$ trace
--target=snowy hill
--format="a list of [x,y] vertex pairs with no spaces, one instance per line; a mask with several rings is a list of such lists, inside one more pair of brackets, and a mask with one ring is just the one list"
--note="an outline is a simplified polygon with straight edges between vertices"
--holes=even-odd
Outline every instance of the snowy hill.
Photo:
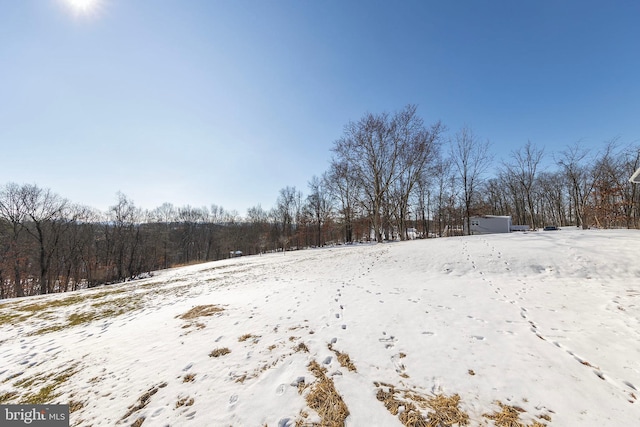
[[633,230],[563,230],[559,231],[463,237],[374,245],[348,246],[233,259],[160,272],[150,279],[84,291],[0,302],[0,403],[72,403],[71,426],[141,425],[148,426],[262,426],[327,425],[374,426],[428,425],[637,426],[640,412],[640,232]]

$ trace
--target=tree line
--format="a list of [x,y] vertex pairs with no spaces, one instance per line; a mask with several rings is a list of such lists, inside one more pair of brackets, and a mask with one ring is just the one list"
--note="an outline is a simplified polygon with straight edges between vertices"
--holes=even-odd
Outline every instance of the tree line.
[[342,136],[333,143],[331,160],[324,175],[310,178],[306,192],[288,185],[279,191],[273,208],[266,210],[259,205],[248,209],[244,216],[216,205],[207,207],[177,206],[167,203],[152,210],[143,210],[122,193],[118,193],[116,203],[105,212],[72,203],[50,190],[31,184],[8,183],[0,187],[0,299],[67,291],[136,278],[159,269],[227,258],[240,252],[247,255],[337,244],[458,235],[469,229],[469,218],[476,215],[510,215],[514,224],[527,224],[532,230],[545,225],[611,228],[638,228],[640,224],[640,191],[627,180],[640,165],[640,146],[621,146],[616,139],[604,143],[597,153],[576,143],[549,155],[530,141],[494,162],[489,141],[481,139],[467,126],[451,135],[440,121],[426,126],[413,104],[394,113],[366,114],[357,121],[347,123]]

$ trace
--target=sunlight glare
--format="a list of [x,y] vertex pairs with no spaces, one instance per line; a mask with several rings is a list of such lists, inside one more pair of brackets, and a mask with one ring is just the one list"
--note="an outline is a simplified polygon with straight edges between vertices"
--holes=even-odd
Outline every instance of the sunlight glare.
[[96,11],[98,4],[101,0],[64,0],[68,7],[73,10],[77,14],[89,14]]

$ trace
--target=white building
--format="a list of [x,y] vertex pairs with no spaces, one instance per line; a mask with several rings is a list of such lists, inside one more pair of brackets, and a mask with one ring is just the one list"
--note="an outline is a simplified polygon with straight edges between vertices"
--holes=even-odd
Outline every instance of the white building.
[[[511,223],[511,216],[501,216],[488,215],[484,216],[478,216],[470,217],[471,235],[479,234],[508,233],[511,231],[512,224]],[[465,232],[467,225],[465,222]]]

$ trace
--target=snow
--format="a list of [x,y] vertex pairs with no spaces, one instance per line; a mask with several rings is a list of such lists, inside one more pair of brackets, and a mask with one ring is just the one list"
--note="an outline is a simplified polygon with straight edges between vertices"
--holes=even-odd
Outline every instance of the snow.
[[[640,261],[640,232],[633,230],[567,230],[456,237],[374,245],[354,245],[239,258],[163,271],[143,280],[72,293],[0,302],[0,403],[21,403],[47,385],[55,386],[48,403],[75,403],[70,425],[94,426],[129,425],[143,417],[145,426],[293,426],[297,422],[320,422],[320,416],[304,400],[317,380],[308,367],[312,360],[322,365],[348,409],[347,426],[401,426],[400,416],[392,414],[376,396],[379,389],[411,390],[424,396],[459,394],[459,409],[469,416],[470,425],[495,426],[486,415],[501,411],[497,402],[519,408],[521,422],[563,426],[637,425],[640,415]],[[223,309],[187,319],[184,314],[202,305]],[[337,352],[348,355],[356,371],[340,365]],[[230,353],[211,358],[213,349],[230,349]]]

